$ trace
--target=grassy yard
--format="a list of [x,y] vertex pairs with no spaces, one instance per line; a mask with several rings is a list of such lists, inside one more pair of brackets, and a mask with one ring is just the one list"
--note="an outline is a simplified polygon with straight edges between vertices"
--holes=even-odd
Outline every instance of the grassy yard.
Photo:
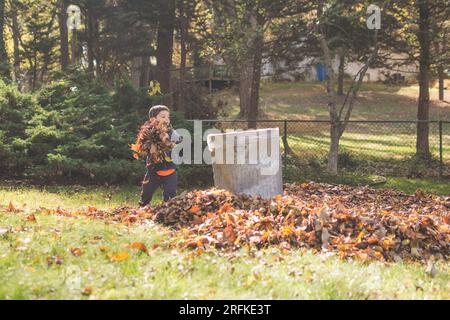
[[[307,82],[279,83],[263,82],[261,86],[260,101],[261,118],[274,119],[280,119],[329,120],[328,114],[325,83],[315,82]],[[419,89],[418,85],[402,86],[385,85],[381,83],[364,83],[362,87],[352,113],[351,120],[415,120],[417,116],[417,100]],[[437,100],[438,92],[437,88],[431,88],[430,119],[450,121],[450,94],[447,90],[445,97],[446,101],[442,102]],[[229,89],[216,93],[215,98],[228,102],[227,113],[231,116],[237,116],[239,111],[238,91]],[[343,101],[345,97],[340,97],[339,102]],[[347,88],[350,83],[346,82]]]
[[[0,204],[4,205],[12,201],[16,207],[27,203],[28,213],[12,213],[0,208],[0,299],[167,299],[229,299],[233,298],[266,299],[450,299],[450,285],[449,264],[441,262],[437,265],[439,272],[434,278],[426,274],[424,265],[398,263],[386,265],[379,263],[364,264],[359,262],[343,261],[333,256],[298,250],[284,252],[274,247],[258,251],[243,249],[237,252],[209,250],[200,255],[178,246],[178,235],[162,226],[151,224],[130,227],[82,218],[71,218],[35,213],[36,221],[29,221],[27,215],[42,206],[75,209],[85,205],[104,207],[135,204],[137,194],[137,187],[56,187],[43,189],[22,187],[18,188],[1,187],[0,192]],[[132,242],[143,242],[149,250],[149,254],[125,247]]]

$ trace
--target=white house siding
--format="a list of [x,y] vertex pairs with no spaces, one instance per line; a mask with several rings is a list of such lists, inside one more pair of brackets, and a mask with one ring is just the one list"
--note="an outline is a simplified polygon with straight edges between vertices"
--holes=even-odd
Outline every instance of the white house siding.
[[[285,61],[283,60],[276,62],[276,64],[267,59],[263,59],[262,74],[263,78],[270,78],[276,75],[278,79],[290,81],[295,81],[297,74],[302,74],[302,78],[307,81],[312,81],[317,80],[316,64],[317,64],[319,60],[315,58],[308,57],[296,63],[295,63],[293,67],[287,67]],[[417,77],[418,67],[415,63],[389,70],[385,68],[369,68],[363,81],[377,82],[378,81],[383,81],[387,78],[385,74],[390,73],[390,74],[399,73],[407,80],[413,80]],[[363,64],[359,62],[350,62],[346,64],[345,73],[351,77],[354,77],[359,71],[362,68]],[[333,61],[333,68],[336,73],[338,72],[339,63],[339,59],[335,58]],[[392,55],[392,59],[398,59],[402,57],[402,55]]]

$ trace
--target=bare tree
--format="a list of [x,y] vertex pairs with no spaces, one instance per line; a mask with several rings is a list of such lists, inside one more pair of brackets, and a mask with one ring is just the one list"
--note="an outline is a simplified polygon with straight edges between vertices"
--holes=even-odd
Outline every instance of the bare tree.
[[[338,16],[343,14],[341,5],[332,6],[325,10],[324,1],[321,1],[317,9],[318,20],[316,26],[316,36],[322,51],[322,58],[325,64],[327,73],[327,84],[326,88],[328,100],[328,107],[330,119],[330,145],[328,155],[327,171],[334,176],[338,173],[338,165],[339,143],[342,136],[346,128],[352,112],[357,95],[367,71],[378,55],[379,46],[378,45],[378,30],[374,31],[372,48],[361,68],[355,76],[351,85],[347,92],[343,103],[339,106],[337,100],[337,93],[335,89],[336,77],[333,67],[333,59],[335,54],[331,48],[333,41],[336,41],[335,37],[330,37],[327,29],[333,26],[333,15]],[[327,14],[332,12],[331,17]],[[352,19],[358,18],[353,16]]]
[[170,75],[170,70],[172,66],[173,43],[175,12],[175,0],[165,0],[160,2],[160,10],[159,14],[156,57],[157,61],[157,81],[159,82],[162,93],[168,95],[164,102],[171,107],[173,103],[171,82]]
[[5,24],[5,2],[4,0],[0,0],[0,33],[1,31],[0,38],[0,76],[7,79],[10,79],[10,74],[8,57],[5,44],[4,36],[3,36]]
[[427,121],[429,120],[429,105],[430,99],[429,84],[430,80],[429,77],[431,61],[430,46],[431,43],[429,35],[430,31],[430,8],[428,0],[418,0],[417,4],[419,12],[419,28],[418,39],[420,48],[419,69],[419,80],[420,88],[418,102],[418,108],[417,117],[418,121],[417,128],[416,152],[419,157],[427,159],[431,157],[431,154],[429,148],[429,125]]
[[58,0],[58,20],[59,24],[60,42],[60,62],[62,70],[67,70],[69,63],[69,48],[68,37],[67,18],[68,18],[66,10],[67,10],[68,4],[67,0]]

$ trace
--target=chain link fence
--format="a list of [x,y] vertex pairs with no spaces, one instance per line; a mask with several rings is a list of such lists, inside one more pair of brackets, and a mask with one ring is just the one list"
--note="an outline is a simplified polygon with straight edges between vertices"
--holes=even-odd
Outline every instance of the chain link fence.
[[[425,121],[429,127],[429,147],[432,159],[425,161],[416,158],[416,138],[418,121],[349,121],[340,141],[339,164],[340,170],[365,174],[419,178],[433,178],[450,179],[450,121]],[[259,129],[279,127],[280,132],[284,167],[290,166],[302,166],[306,171],[308,167],[319,171],[325,171],[330,140],[330,121],[326,120],[258,120],[252,123]],[[222,131],[231,130],[246,130],[249,126],[249,122],[245,120],[202,120],[204,129],[213,127]]]

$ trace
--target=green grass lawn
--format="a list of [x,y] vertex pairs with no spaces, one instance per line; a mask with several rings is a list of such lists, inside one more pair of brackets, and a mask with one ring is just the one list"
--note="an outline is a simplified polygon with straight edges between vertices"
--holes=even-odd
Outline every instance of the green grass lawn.
[[[129,206],[136,206],[139,200],[140,190],[140,186],[113,186],[109,187],[101,186],[81,186],[77,185],[71,186],[8,186],[2,185],[0,191],[0,205],[8,205],[9,201],[32,208],[38,208],[42,206],[54,209],[58,207],[64,208],[68,210],[78,209],[82,206],[96,206],[104,208],[110,208],[122,205]],[[161,197],[161,192],[158,190],[153,199],[155,204]]]
[[[319,119],[329,120],[328,114],[325,82],[284,82],[280,83],[262,82],[260,90],[260,118],[275,119],[302,119],[306,120]],[[415,120],[417,116],[417,101],[419,90],[418,85],[400,86],[385,85],[381,83],[363,83],[352,113],[351,120]],[[437,98],[438,94],[437,88],[430,89],[431,96],[430,109],[430,119],[450,121],[450,96],[447,91],[445,102],[439,102]],[[228,104],[226,111],[231,117],[236,117],[239,112],[239,100],[237,90],[230,89],[216,92],[213,98],[225,100]],[[339,97],[338,102],[342,103],[345,97]],[[345,84],[347,89],[351,82],[347,81]]]
[[[150,223],[146,225],[128,227],[120,224],[108,224],[103,221],[47,215],[36,213],[36,222],[26,220],[28,213],[11,213],[0,209],[0,299],[185,299],[230,299],[234,298],[261,299],[450,299],[450,279],[448,263],[440,262],[437,266],[440,272],[433,278],[426,273],[424,265],[398,263],[386,265],[378,262],[367,264],[350,261],[342,261],[335,257],[298,250],[283,252],[274,247],[258,251],[243,249],[237,252],[208,250],[201,255],[178,246],[179,235],[163,226]],[[56,187],[44,189],[0,187],[0,204],[5,205],[11,201],[16,206],[24,204],[32,212],[40,206],[53,208],[59,206],[72,210],[88,204],[100,207],[134,204],[139,190],[135,187],[85,187],[77,191],[70,187]],[[149,250],[149,254],[125,247],[132,242],[143,242]],[[130,256],[122,261],[111,261],[110,257],[125,251]],[[79,257],[71,253],[70,248],[80,248],[82,253]]]

